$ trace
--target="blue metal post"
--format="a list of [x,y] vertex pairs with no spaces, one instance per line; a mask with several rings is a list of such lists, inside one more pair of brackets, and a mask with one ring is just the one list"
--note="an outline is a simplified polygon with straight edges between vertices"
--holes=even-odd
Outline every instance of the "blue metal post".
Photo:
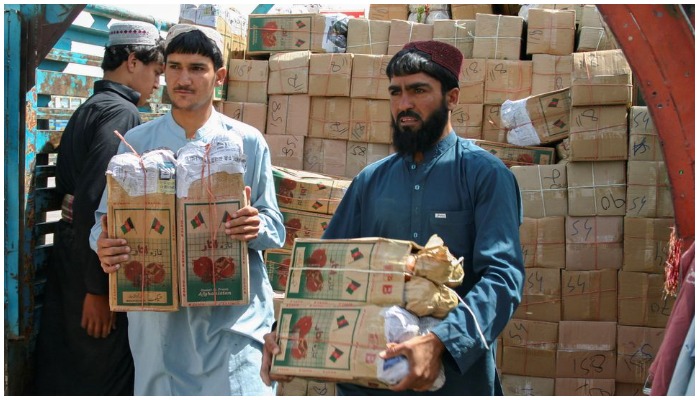
[[4,261],[5,316],[5,337],[16,337],[20,336],[19,314],[19,291],[20,283],[18,279],[20,275],[19,269],[20,217],[23,208],[20,199],[20,175],[20,153],[20,123],[21,117],[20,108],[23,104],[20,88],[21,19],[18,10],[5,8],[4,13],[4,32],[5,66],[4,77],[5,81],[4,96],[4,137],[5,141],[4,154],[4,185],[5,195],[4,224],[4,244],[5,248]]

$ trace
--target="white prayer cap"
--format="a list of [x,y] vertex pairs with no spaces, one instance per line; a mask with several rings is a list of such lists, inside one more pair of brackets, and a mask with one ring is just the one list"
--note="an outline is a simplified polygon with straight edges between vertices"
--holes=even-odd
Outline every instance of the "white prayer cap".
[[222,37],[219,32],[211,28],[203,26],[188,24],[176,24],[171,27],[168,32],[165,42],[165,48],[167,49],[172,40],[181,34],[192,31],[198,30],[205,34],[209,39],[213,40],[220,52],[223,58],[224,52],[224,45]]
[[160,37],[158,29],[152,24],[140,21],[120,21],[114,23],[110,26],[109,37],[107,46],[120,45],[142,45],[155,46]]

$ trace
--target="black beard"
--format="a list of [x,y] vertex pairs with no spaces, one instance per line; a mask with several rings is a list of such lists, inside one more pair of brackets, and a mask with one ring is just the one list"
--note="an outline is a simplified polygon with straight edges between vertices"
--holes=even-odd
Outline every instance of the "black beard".
[[399,113],[395,120],[392,116],[392,129],[393,145],[396,152],[400,155],[412,155],[418,152],[424,153],[436,144],[440,138],[447,123],[449,116],[449,112],[446,101],[443,100],[441,106],[435,111],[424,121],[420,127],[415,130],[409,129],[401,129],[398,125],[396,121],[404,117],[411,117],[420,120],[420,118],[417,114],[410,110]]

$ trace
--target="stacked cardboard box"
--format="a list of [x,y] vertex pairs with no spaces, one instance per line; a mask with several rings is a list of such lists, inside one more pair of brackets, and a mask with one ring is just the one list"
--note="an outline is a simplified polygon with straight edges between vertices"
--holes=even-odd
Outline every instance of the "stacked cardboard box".
[[[521,236],[527,271],[526,288],[515,320],[556,324],[561,335],[561,324],[613,323],[616,329],[604,347],[619,359],[621,338],[637,343],[640,334],[621,327],[662,328],[673,300],[661,298],[658,289],[673,213],[660,143],[645,107],[631,107],[632,75],[623,54],[616,47],[595,6],[569,5],[529,6],[528,16],[515,16],[520,6],[451,5],[451,18],[420,24],[410,20],[407,5],[370,5],[370,19],[350,19],[347,23],[346,53],[335,54],[297,39],[301,47],[288,46],[283,52],[310,50],[307,102],[298,108],[291,93],[269,94],[266,129],[274,164],[352,178],[366,165],[391,153],[390,114],[385,70],[389,59],[407,40],[415,40],[420,30],[432,31],[430,38],[454,44],[463,52],[459,103],[452,113],[452,124],[458,135],[472,139],[512,168],[520,185],[525,215]],[[604,377],[587,375],[577,371],[540,376],[529,375],[500,354],[497,360],[507,394],[590,395],[634,393],[642,391],[637,377],[649,366],[639,362],[634,380],[614,360]],[[510,143],[507,134],[522,128],[521,122],[507,127],[500,115],[505,101],[522,101],[528,114],[539,143],[526,145]],[[540,349],[529,340],[517,351],[512,341],[497,343],[509,353],[536,354]],[[317,228],[293,226],[292,234],[312,233]],[[553,351],[569,349],[560,335]],[[569,93],[554,103],[552,93]],[[298,16],[284,16],[286,20],[308,21]],[[241,108],[241,118],[251,111]],[[558,130],[546,128],[566,124]],[[557,119],[551,118],[559,105]],[[306,30],[314,24],[301,24]],[[345,120],[349,100],[349,119]]]
[[131,153],[118,154],[111,159],[106,172],[107,180],[109,237],[126,239],[131,247],[131,260],[115,273],[109,275],[109,302],[111,311],[177,311],[179,302],[178,289],[178,263],[176,227],[175,192],[176,161],[171,150],[155,150],[138,157]]

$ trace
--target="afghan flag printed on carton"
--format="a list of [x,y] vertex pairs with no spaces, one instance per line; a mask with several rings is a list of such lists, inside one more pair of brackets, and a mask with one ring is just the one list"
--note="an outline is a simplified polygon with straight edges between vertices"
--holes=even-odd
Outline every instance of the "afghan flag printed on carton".
[[145,310],[151,310],[172,305],[177,292],[173,287],[172,257],[174,252],[173,243],[171,238],[172,232],[168,227],[159,221],[171,221],[171,210],[163,209],[134,209],[128,208],[122,209],[113,207],[114,220],[125,222],[114,230],[115,237],[127,237],[131,249],[130,258],[114,275],[115,281],[113,306],[125,311],[127,307],[135,307],[128,310],[134,310],[141,306]]
[[385,325],[380,306],[368,305],[356,307],[340,306],[338,302],[319,306],[312,302],[297,301],[289,302],[282,303],[278,319],[277,335],[281,352],[272,358],[271,372],[277,374],[336,380],[349,380],[370,381],[380,387],[384,387],[377,379],[377,355],[386,348],[386,340]]
[[332,301],[348,301],[360,304],[390,305],[403,303],[405,259],[411,251],[408,242],[402,243],[385,240],[368,240],[362,241],[343,240],[297,239],[291,254],[292,259],[286,294],[287,299],[327,300]]
[[[233,219],[232,214],[240,208],[240,200],[221,202],[211,206],[207,203],[183,203],[185,227],[184,235],[187,239],[185,246],[182,250],[186,261],[186,266],[184,273],[187,289],[183,303],[190,306],[204,304],[208,301],[212,304],[219,303],[223,305],[243,301],[247,296],[243,283],[245,279],[241,260],[244,255],[243,242],[232,239],[226,235],[224,223]],[[214,225],[207,227],[206,220],[213,221],[220,221],[219,226]],[[203,226],[207,229],[199,228]]]

